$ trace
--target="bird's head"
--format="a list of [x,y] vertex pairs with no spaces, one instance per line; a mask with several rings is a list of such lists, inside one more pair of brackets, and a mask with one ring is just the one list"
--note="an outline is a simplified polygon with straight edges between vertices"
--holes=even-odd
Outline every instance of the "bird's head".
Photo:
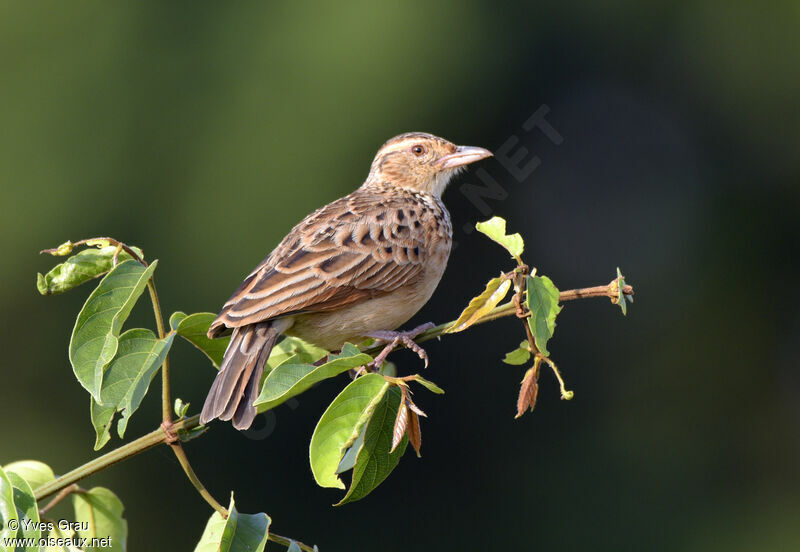
[[389,140],[378,151],[373,161],[367,182],[382,183],[428,193],[440,197],[452,177],[469,164],[491,156],[491,152],[481,147],[467,146],[458,146],[442,138],[426,133],[414,132],[400,135]]

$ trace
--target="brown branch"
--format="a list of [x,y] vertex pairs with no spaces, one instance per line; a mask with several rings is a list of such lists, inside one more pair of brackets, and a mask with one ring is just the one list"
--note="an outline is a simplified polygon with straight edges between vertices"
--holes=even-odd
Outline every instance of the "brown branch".
[[72,484],[67,487],[63,489],[46,505],[38,511],[41,517],[44,514],[51,509],[65,498],[74,492],[80,492],[82,489],[76,484]]
[[[616,279],[608,285],[576,289],[560,292],[559,299],[560,302],[595,297],[608,297],[614,299],[618,297],[617,291],[611,285],[616,283]],[[634,293],[632,285],[625,285],[622,291],[625,296],[633,296]]]
[[[560,293],[558,302],[595,297],[607,297],[613,299],[617,298],[616,279],[607,285],[569,290]],[[473,325],[489,322],[504,317],[517,315],[517,306],[513,300],[496,307],[477,320]],[[447,328],[451,327],[454,322],[450,321],[432,328],[415,337],[414,341],[418,343],[428,341],[442,336]],[[362,351],[368,354],[373,354],[383,349],[383,346],[373,346]],[[632,296],[634,292],[632,286],[626,285],[623,289],[624,296]]]

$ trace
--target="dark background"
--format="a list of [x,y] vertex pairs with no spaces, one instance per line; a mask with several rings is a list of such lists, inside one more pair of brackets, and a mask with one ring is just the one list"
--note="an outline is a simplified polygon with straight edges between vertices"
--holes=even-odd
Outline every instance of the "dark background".
[[[506,319],[427,345],[433,363],[425,374],[448,391],[442,398],[419,390],[417,401],[430,417],[423,421],[423,459],[408,454],[387,481],[362,502],[332,509],[341,492],[315,487],[308,465],[307,445],[316,420],[346,379],[325,383],[276,410],[268,439],[248,439],[222,423],[186,447],[201,478],[222,502],[233,488],[241,511],[270,513],[275,531],[332,550],[767,550],[800,548],[800,472],[797,272],[800,156],[800,13],[795,2],[596,2],[279,4],[275,3],[3,3],[0,7],[0,146],[3,354],[0,461],[41,458],[60,474],[93,457],[87,394],[74,379],[66,354],[71,327],[90,287],[47,299],[36,294],[35,275],[55,262],[36,253],[67,240],[107,234],[142,247],[149,259],[160,258],[157,281],[165,311],[216,311],[241,280],[303,215],[359,186],[379,145],[394,134],[417,129],[495,150],[514,135],[542,164],[520,183],[495,158],[481,165],[509,194],[482,212],[459,191],[462,183],[480,184],[472,169],[446,193],[459,242],[438,292],[412,323],[453,319],[487,279],[510,266],[503,251],[466,227],[497,213],[527,239],[526,258],[563,289],[607,283],[620,265],[637,292],[627,319],[604,298],[566,305],[550,348],[576,398],[562,403],[553,377],[544,371],[536,413],[513,420],[521,369],[499,362],[523,338],[517,321]],[[155,449],[84,482],[111,487],[125,503],[132,550],[192,550],[210,512],[167,449]],[[198,353],[182,342],[173,353],[173,391],[198,410],[214,372]],[[127,430],[132,439],[159,424],[158,382]],[[543,104],[550,108],[547,119],[565,140],[559,146],[521,124]],[[143,300],[129,324],[150,324],[149,306]],[[400,370],[419,371],[419,360],[400,352]]]

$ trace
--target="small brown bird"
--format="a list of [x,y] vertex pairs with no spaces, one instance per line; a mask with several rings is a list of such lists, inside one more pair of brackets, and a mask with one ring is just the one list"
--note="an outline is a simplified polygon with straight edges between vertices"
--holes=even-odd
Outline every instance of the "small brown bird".
[[280,334],[295,336],[331,351],[339,349],[347,341],[357,343],[370,336],[389,343],[377,360],[382,360],[396,344],[404,343],[427,360],[423,350],[411,341],[421,328],[407,332],[392,332],[415,314],[430,299],[446,267],[451,246],[452,232],[450,217],[440,198],[451,178],[466,165],[493,155],[481,147],[457,146],[432,134],[414,132],[396,136],[384,144],[374,157],[368,177],[360,188],[312,213],[294,227],[269,256],[244,281],[227,302],[207,333],[211,339],[232,331],[232,337],[218,373],[206,399],[199,421],[204,425],[215,418],[231,420],[237,429],[249,428],[257,412],[253,404],[258,395],[265,363]]

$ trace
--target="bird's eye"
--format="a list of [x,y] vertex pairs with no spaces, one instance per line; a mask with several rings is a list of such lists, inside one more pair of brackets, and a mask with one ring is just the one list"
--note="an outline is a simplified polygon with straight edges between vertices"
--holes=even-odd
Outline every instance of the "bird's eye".
[[425,154],[425,150],[424,146],[418,144],[413,146],[412,146],[411,150],[413,154],[417,155],[418,156]]

